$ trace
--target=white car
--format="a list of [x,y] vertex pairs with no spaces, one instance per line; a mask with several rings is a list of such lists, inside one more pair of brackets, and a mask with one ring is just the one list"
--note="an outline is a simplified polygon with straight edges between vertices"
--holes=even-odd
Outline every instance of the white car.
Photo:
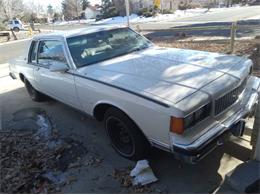
[[24,27],[22,23],[19,19],[15,19],[8,22],[8,28],[11,30],[18,32],[21,30],[24,30]]
[[90,27],[83,29],[36,36],[32,41],[28,53],[27,59],[18,60],[10,66],[10,76],[22,79],[32,99],[39,102],[47,95],[84,112],[105,123],[105,128],[113,146],[120,155],[130,159],[142,159],[151,146],[173,153],[176,157],[190,163],[195,163],[223,142],[232,133],[237,136],[242,135],[244,127],[244,120],[252,111],[257,102],[260,89],[260,79],[250,75],[252,68],[252,61],[246,58],[236,56],[200,51],[182,49],[157,47],[144,37],[127,27],[109,26],[111,27]]

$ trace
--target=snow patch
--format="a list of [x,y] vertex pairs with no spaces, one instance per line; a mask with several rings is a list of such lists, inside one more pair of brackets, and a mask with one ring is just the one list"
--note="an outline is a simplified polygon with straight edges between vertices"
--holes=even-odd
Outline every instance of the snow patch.
[[63,21],[55,22],[54,25],[58,25],[62,26],[63,25],[69,25],[73,24],[71,25],[83,24],[87,24],[91,23],[95,21],[95,19],[84,19],[86,20],[82,19],[80,20],[65,21]]
[[[226,8],[213,8],[209,10],[206,8],[199,8],[184,10],[177,10],[172,14],[158,14],[157,16],[151,17],[147,17],[139,16],[135,14],[131,14],[129,18],[131,23],[137,23],[154,22],[158,22],[169,21],[173,20],[178,19],[195,16],[207,14],[216,13],[228,10],[241,8],[238,6],[234,7]],[[117,16],[118,17],[109,18],[105,19],[95,22],[95,24],[117,24],[126,23],[127,21],[127,17]]]

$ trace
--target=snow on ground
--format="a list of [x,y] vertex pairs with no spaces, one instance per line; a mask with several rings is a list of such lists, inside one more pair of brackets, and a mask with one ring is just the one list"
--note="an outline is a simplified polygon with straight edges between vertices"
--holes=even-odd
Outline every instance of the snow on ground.
[[256,16],[248,18],[246,19],[249,20],[259,20],[260,19],[260,15],[256,15]]
[[[154,17],[145,17],[139,16],[135,14],[130,15],[130,22],[133,23],[155,22],[168,21],[169,21],[182,18],[195,16],[205,14],[215,13],[227,10],[240,8],[237,5],[236,7],[226,8],[213,8],[209,10],[205,8],[200,8],[184,10],[178,10],[176,11],[172,14],[160,14]],[[94,23],[96,24],[115,24],[126,23],[127,19],[126,17],[116,16],[118,17],[109,18],[101,20],[97,22]]]
[[81,20],[66,21],[61,21],[53,23],[56,25],[61,25],[76,24],[87,24],[95,21],[95,19],[84,19],[86,20],[81,19]]

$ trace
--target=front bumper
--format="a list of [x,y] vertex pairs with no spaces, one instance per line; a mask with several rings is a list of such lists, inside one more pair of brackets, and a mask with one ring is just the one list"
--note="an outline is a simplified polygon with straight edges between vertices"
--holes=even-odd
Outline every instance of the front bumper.
[[240,101],[236,106],[233,113],[229,115],[225,115],[221,120],[217,119],[215,124],[208,129],[206,133],[188,145],[174,144],[173,151],[176,157],[186,162],[195,163],[204,157],[218,146],[223,144],[227,140],[231,134],[231,127],[236,124],[241,120],[245,118],[249,115],[254,111],[256,105],[257,105],[260,92],[260,79],[256,77],[251,76],[248,81],[247,86]]

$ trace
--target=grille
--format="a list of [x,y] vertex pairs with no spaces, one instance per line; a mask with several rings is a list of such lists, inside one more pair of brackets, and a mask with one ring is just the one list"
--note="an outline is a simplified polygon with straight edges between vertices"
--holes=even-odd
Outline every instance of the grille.
[[243,91],[245,88],[247,81],[247,79],[245,79],[239,86],[230,92],[219,98],[220,99],[215,100],[215,115],[217,115],[219,114],[232,105],[238,100],[239,96]]

